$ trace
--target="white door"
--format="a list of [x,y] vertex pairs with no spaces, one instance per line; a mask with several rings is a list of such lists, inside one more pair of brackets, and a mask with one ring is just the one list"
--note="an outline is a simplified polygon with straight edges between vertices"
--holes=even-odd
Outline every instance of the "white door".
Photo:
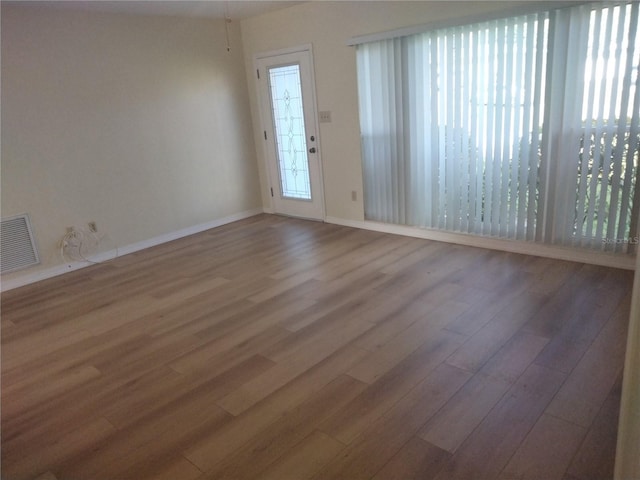
[[264,132],[265,151],[268,167],[273,210],[277,213],[293,216],[320,220],[324,219],[324,200],[316,117],[315,96],[310,48],[298,51],[261,56],[256,59],[258,88],[261,106],[261,113]]

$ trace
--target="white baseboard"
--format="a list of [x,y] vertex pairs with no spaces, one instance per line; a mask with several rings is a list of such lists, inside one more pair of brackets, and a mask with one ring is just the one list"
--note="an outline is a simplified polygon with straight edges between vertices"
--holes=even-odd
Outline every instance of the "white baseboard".
[[468,234],[444,232],[443,231],[368,221],[361,221],[347,220],[335,217],[326,217],[324,222],[338,225],[432,240],[456,244],[536,256],[630,270],[635,270],[635,257],[619,255],[603,252],[589,251],[591,250],[540,244],[531,242],[497,239]]
[[263,208],[256,208],[204,223],[196,225],[131,244],[119,247],[113,250],[93,255],[87,258],[91,261],[76,261],[63,264],[30,273],[26,272],[22,275],[1,281],[0,291],[6,291],[57,276],[83,268],[118,257],[191,235],[263,213]]

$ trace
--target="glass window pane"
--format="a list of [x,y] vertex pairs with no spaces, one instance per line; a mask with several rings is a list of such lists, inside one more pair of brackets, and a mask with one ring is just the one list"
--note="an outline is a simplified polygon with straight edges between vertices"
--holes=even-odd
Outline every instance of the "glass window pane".
[[283,197],[288,198],[311,200],[311,193],[302,97],[299,65],[269,68],[270,92],[275,131],[281,189]]

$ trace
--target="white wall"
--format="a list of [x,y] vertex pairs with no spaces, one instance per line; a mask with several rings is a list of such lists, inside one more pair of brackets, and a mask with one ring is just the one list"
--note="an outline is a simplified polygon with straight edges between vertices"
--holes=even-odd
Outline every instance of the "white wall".
[[239,24],[231,23],[231,54],[225,50],[224,20],[213,20],[57,11],[42,7],[2,5],[2,185],[2,217],[29,212],[43,262],[41,266],[3,276],[3,282],[63,263],[57,248],[67,226],[83,226],[94,220],[103,233],[109,233],[104,247],[125,246],[260,207],[261,203]]
[[[361,221],[364,217],[362,198],[362,178],[358,110],[355,48],[345,45],[350,37],[426,23],[454,17],[467,16],[510,8],[523,2],[419,2],[388,1],[384,2],[365,2],[361,1],[323,2],[305,3],[241,21],[242,35],[247,67],[249,88],[264,206],[269,205],[268,187],[260,135],[262,130],[259,119],[253,63],[254,54],[312,43],[314,56],[318,111],[332,111],[332,123],[320,123],[320,145],[324,171],[326,216],[348,220]],[[353,202],[350,195],[355,189],[358,201]]]
[[617,445],[615,479],[619,480],[636,479],[640,478],[640,254],[637,258],[629,325],[625,363],[620,415],[618,429],[618,440]]

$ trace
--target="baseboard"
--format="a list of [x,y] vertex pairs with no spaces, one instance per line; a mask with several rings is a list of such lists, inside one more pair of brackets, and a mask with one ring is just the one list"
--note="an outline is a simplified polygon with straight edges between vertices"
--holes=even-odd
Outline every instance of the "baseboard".
[[326,217],[324,222],[338,225],[419,238],[476,247],[549,258],[630,270],[635,270],[635,256],[625,256],[602,252],[596,252],[583,249],[578,249],[521,241],[505,240],[478,236],[469,234],[453,233],[421,228],[368,221],[361,221],[347,220],[335,217]]
[[128,254],[185,237],[191,235],[263,213],[263,208],[256,208],[211,221],[186,228],[120,247],[88,257],[89,262],[85,261],[76,261],[58,265],[31,273],[25,271],[25,274],[1,281],[0,291],[6,291],[67,273],[91,266],[95,263],[100,263]]

